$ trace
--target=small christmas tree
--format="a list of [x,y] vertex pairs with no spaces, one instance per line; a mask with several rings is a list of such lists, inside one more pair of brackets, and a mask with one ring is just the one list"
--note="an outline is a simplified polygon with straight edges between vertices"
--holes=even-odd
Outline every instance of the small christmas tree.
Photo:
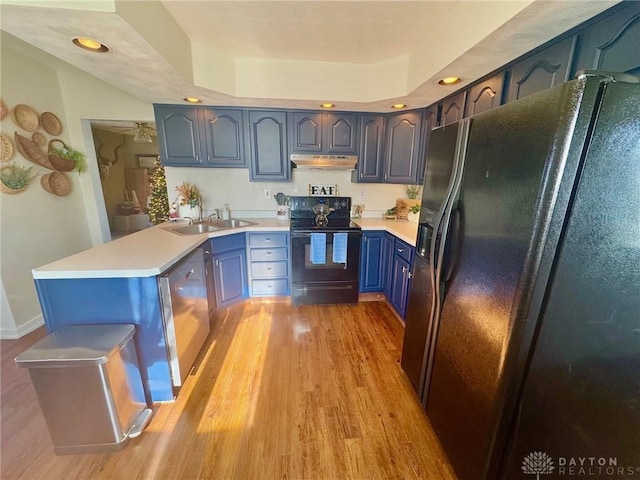
[[156,225],[166,221],[169,219],[169,205],[165,172],[164,168],[160,161],[159,155],[156,159],[150,178],[150,182],[151,194],[149,204],[149,217],[151,222]]

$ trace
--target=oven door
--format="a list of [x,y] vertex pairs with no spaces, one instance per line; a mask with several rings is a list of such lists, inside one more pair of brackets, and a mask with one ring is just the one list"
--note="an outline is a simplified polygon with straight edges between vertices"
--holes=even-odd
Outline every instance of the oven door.
[[306,231],[291,231],[292,283],[321,282],[357,282],[359,269],[360,245],[362,235],[361,231],[348,231],[346,259],[346,263],[337,263],[333,262],[334,238],[334,233],[342,232],[338,230],[327,229],[316,233],[325,233],[324,255],[318,255],[318,251],[312,251],[311,240],[312,232]]

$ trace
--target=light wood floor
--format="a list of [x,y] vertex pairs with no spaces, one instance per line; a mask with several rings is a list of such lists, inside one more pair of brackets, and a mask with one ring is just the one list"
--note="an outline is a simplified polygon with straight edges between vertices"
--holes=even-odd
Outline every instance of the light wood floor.
[[289,303],[248,302],[220,312],[219,324],[197,372],[188,378],[175,403],[154,405],[154,417],[145,431],[117,453],[55,456],[27,371],[14,366],[13,358],[45,334],[39,330],[17,341],[2,341],[1,427],[0,476],[3,480],[16,479],[325,479],[374,479],[409,478],[443,480],[455,478],[399,364],[403,328],[385,302],[373,301],[350,305],[292,307]]

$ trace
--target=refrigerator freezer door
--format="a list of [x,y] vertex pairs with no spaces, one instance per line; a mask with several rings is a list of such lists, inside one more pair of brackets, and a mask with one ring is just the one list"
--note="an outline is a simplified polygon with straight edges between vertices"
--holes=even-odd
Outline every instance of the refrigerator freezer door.
[[580,99],[573,82],[476,116],[472,119],[457,211],[461,245],[455,258],[451,259],[451,277],[444,296],[430,382],[427,387],[427,414],[452,465],[461,480],[486,478],[497,433],[503,419],[504,392],[502,382],[509,341],[515,324],[526,319],[526,305],[522,305],[522,291],[527,288],[536,262],[531,256],[536,217],[548,200],[539,194],[549,171],[545,166],[547,159],[558,162],[565,146],[563,138],[558,138],[558,127],[569,129],[578,113],[572,104]]
[[431,243],[440,238],[433,233],[438,231],[438,223],[442,215],[442,211],[450,193],[451,179],[454,168],[459,124],[454,124],[444,127],[435,129],[431,132],[421,210],[421,217],[413,279],[408,300],[401,365],[411,382],[421,401],[427,367],[426,363],[432,328],[432,309],[434,305],[435,260],[431,253],[436,247]]
[[[519,404],[519,421],[511,433],[512,443],[502,474],[503,479],[519,478],[524,457],[533,451],[542,451],[551,456],[556,466],[555,474],[562,475],[556,457],[608,459],[616,458],[615,476],[621,466],[628,475],[627,467],[640,467],[640,384],[638,375],[640,365],[640,85],[613,83],[606,85],[602,103],[575,195],[575,199],[560,248],[531,362]],[[604,469],[598,474],[597,463],[591,474],[600,479],[611,476]]]

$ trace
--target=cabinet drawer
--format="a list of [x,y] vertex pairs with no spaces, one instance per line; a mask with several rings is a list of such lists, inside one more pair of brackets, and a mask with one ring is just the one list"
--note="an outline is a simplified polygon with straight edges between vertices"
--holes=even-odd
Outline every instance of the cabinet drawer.
[[249,247],[260,247],[283,246],[288,246],[288,233],[249,233]]
[[212,250],[214,254],[234,249],[245,248],[245,233],[237,233],[239,234],[234,234],[217,237],[211,239]]
[[251,274],[251,278],[265,278],[288,277],[288,263],[285,261],[279,261],[277,262],[253,262],[250,264]]
[[266,296],[287,295],[289,294],[288,279],[276,279],[272,280],[252,280],[252,296]]
[[250,261],[267,261],[288,260],[288,248],[265,248],[259,249],[252,248],[250,251]]
[[402,258],[410,264],[412,263],[413,247],[408,244],[400,239],[396,238],[395,243],[394,254]]

